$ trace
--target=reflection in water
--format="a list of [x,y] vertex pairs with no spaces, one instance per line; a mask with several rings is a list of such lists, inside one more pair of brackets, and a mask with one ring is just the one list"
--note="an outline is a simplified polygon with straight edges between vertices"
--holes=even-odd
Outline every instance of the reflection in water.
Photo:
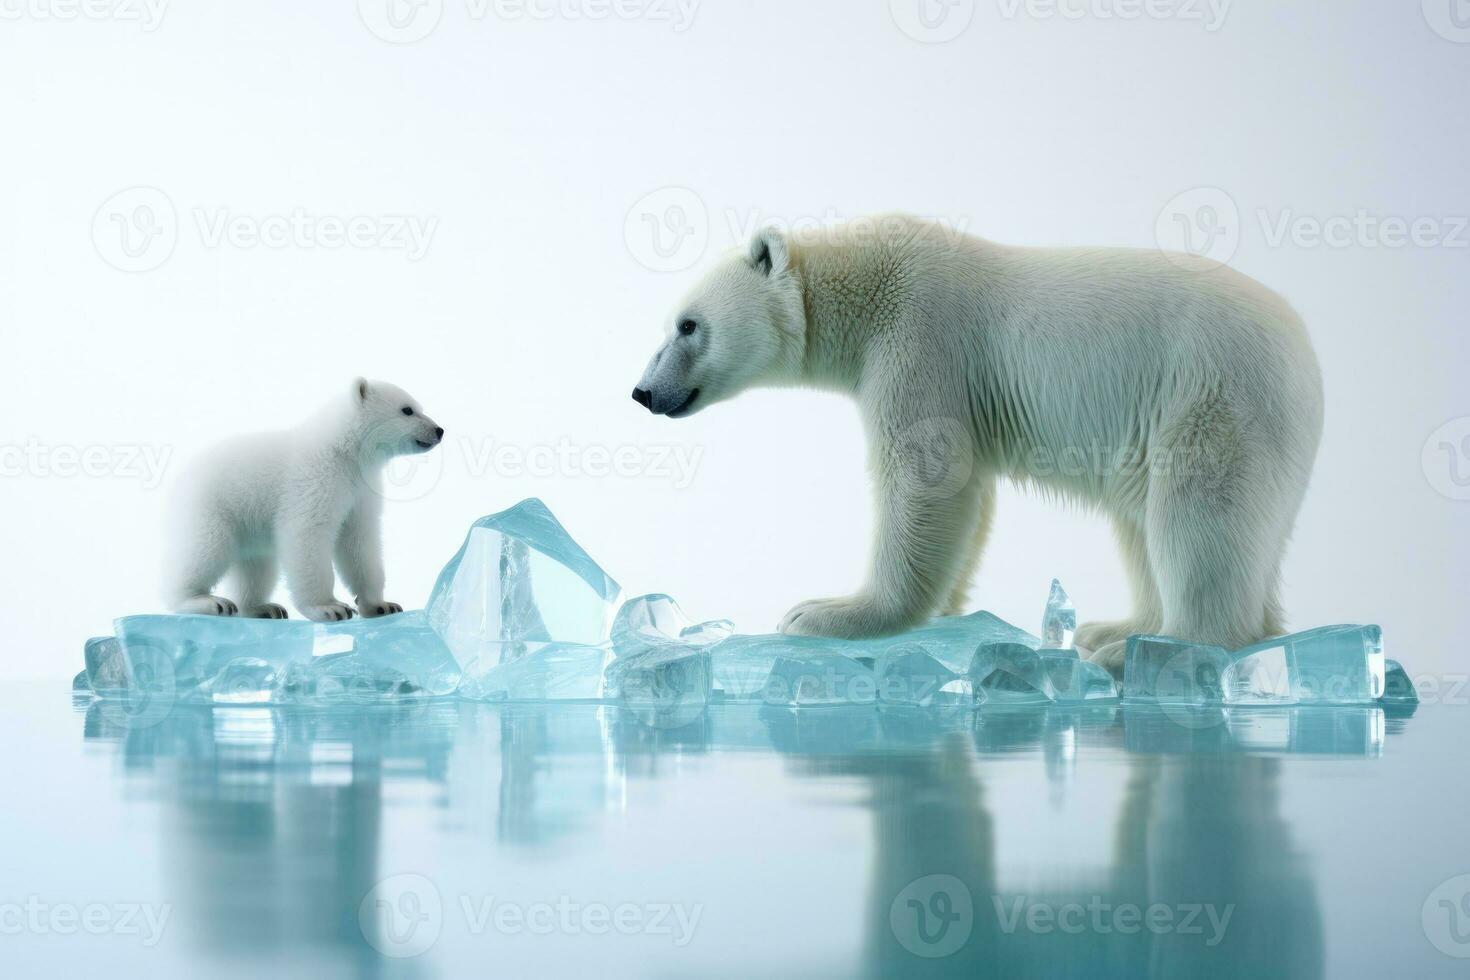
[[[173,894],[190,911],[187,938],[210,963],[284,954],[333,965],[326,974],[453,975],[477,964],[446,962],[452,951],[404,961],[383,959],[359,926],[358,906],[407,844],[385,835],[385,811],[398,806],[424,813],[420,835],[446,841],[441,856],[469,839],[505,856],[547,854],[608,833],[627,812],[630,786],[678,781],[689,766],[715,767],[743,757],[784,759],[781,778],[803,786],[861,786],[853,804],[870,814],[869,855],[851,855],[867,869],[861,920],[848,923],[852,955],[869,976],[1128,975],[1322,975],[1323,929],[1311,870],[1280,807],[1282,765],[1295,756],[1374,758],[1409,719],[1374,708],[1182,712],[1136,706],[985,712],[716,706],[681,728],[652,728],[622,710],[598,705],[485,705],[451,702],[341,710],[182,707],[142,720],[94,701],[85,712],[85,738],[112,745],[131,786],[141,785],[164,806],[161,847]],[[1004,828],[1050,808],[1109,825],[1094,863],[1040,882],[1000,880]],[[996,811],[990,775],[1001,764],[1020,763],[1044,774],[1048,790],[1021,810]],[[1072,795],[1079,768],[1104,766],[1124,789],[1117,812],[1090,812]],[[824,817],[784,789],[772,825]],[[684,951],[687,974],[728,972],[729,962],[701,956],[697,941]],[[776,889],[783,874],[802,874],[801,854],[767,855]],[[735,766],[722,786],[734,795],[745,777]],[[649,856],[657,862],[699,857],[669,853]]]

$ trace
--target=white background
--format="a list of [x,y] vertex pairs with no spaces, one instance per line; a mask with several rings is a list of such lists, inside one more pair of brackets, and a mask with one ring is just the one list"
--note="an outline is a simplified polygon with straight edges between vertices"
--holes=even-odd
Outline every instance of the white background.
[[[914,0],[728,0],[591,7],[447,0],[400,8],[396,34],[383,0],[164,5],[160,11],[102,0],[81,13],[66,0],[0,0],[0,330],[4,401],[0,586],[9,672],[63,676],[80,668],[82,641],[119,615],[158,609],[159,531],[168,497],[131,453],[168,459],[164,475],[219,435],[292,424],[360,373],[401,383],[448,429],[448,442],[387,509],[389,598],[416,607],[473,519],[538,494],[628,592],[670,591],[695,618],[732,617],[744,632],[768,631],[797,600],[849,591],[861,578],[871,527],[861,434],[851,405],[813,392],[756,392],[679,423],[649,416],[628,397],[678,297],[718,253],[758,224],[826,221],[897,209],[937,217],[1001,242],[1153,246],[1180,216],[1225,232],[1216,242],[1238,267],[1285,294],[1307,318],[1326,375],[1326,437],[1285,573],[1292,626],[1380,621],[1390,650],[1415,673],[1461,671],[1470,505],[1470,469],[1465,312],[1470,295],[1466,143],[1470,46],[1442,3],[1234,3],[1219,23],[1202,0],[1155,6],[1175,16],[1116,17],[1128,1],[1068,0],[1068,15],[1000,0],[933,2],[935,32],[924,31]],[[1052,575],[1066,582],[1084,619],[1125,614],[1128,593],[1103,519],[1007,492],[972,603],[1034,629]],[[310,220],[407,216],[432,230],[424,254],[290,238],[272,246],[210,237],[221,216],[252,228],[298,212]],[[1386,247],[1373,232],[1351,231],[1344,247],[1273,238],[1277,224],[1359,216],[1428,221],[1446,245]],[[589,448],[636,447],[643,472],[599,477],[554,457],[562,445],[577,462]],[[163,232],[129,260],[118,225],[142,203]],[[679,217],[694,231],[670,257],[658,255],[648,222]],[[698,462],[688,485],[658,459],[673,449]],[[499,448],[554,455],[532,475]],[[104,464],[89,476],[66,465],[68,447]]]

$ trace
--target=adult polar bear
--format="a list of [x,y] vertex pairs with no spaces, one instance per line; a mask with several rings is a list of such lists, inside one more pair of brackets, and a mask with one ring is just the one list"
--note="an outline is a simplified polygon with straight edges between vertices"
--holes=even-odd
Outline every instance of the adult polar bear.
[[709,273],[685,300],[633,396],[653,413],[682,418],[751,387],[801,385],[840,391],[855,397],[866,427],[877,498],[876,538],[867,584],[854,596],[803,602],[784,617],[783,633],[860,638],[900,631],[939,613],[959,613],[992,521],[996,481],[1004,475],[1101,508],[1113,519],[1136,601],[1131,619],[1083,625],[1076,640],[1111,670],[1120,668],[1128,634],[1158,632],[1233,648],[1282,632],[1278,567],[1309,478],[1320,435],[1322,406],[1320,371],[1301,321],[1285,302],[1258,283],[1213,262],[1148,250],[1019,248],[994,244],[918,218],[888,216],[791,236],[767,229]]

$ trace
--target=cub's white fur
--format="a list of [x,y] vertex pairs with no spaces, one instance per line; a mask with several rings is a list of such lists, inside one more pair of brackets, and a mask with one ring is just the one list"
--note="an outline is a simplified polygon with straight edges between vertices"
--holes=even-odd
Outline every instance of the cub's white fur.
[[685,300],[633,396],[655,413],[681,418],[756,385],[806,385],[845,392],[857,400],[867,431],[877,499],[877,533],[867,585],[855,596],[802,602],[780,624],[789,633],[861,638],[906,629],[937,613],[960,612],[991,523],[997,478],[1006,477],[1097,506],[1113,519],[1136,599],[1131,619],[1083,625],[1077,640],[1111,669],[1121,665],[1127,635],[1154,631],[1234,648],[1282,631],[1277,569],[1306,487],[1320,436],[1323,403],[1319,368],[1301,321],[1284,301],[1253,280],[1212,262],[1150,250],[1021,248],[999,245],[911,217],[890,216],[791,237],[768,230],[710,272]]
[[[365,618],[402,611],[398,604],[385,601],[380,535],[381,471],[391,457],[428,451],[442,440],[443,431],[404,390],[385,382],[357,379],[317,415],[295,430],[240,437],[215,446],[184,478],[174,518],[176,537],[167,583],[168,599],[176,612],[285,619],[286,609],[269,601],[282,565],[293,604],[306,618],[321,621],[350,619],[355,609],[334,596],[333,562]],[[231,599],[212,593],[228,570],[232,577]]]

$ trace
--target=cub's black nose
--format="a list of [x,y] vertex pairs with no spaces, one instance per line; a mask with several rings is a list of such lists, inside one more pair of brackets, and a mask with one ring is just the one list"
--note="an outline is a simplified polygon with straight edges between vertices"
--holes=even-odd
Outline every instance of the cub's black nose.
[[652,400],[651,391],[635,387],[632,393],[633,400],[651,411],[651,404]]
[[436,438],[442,439],[445,430],[441,427],[436,427],[435,432]]

